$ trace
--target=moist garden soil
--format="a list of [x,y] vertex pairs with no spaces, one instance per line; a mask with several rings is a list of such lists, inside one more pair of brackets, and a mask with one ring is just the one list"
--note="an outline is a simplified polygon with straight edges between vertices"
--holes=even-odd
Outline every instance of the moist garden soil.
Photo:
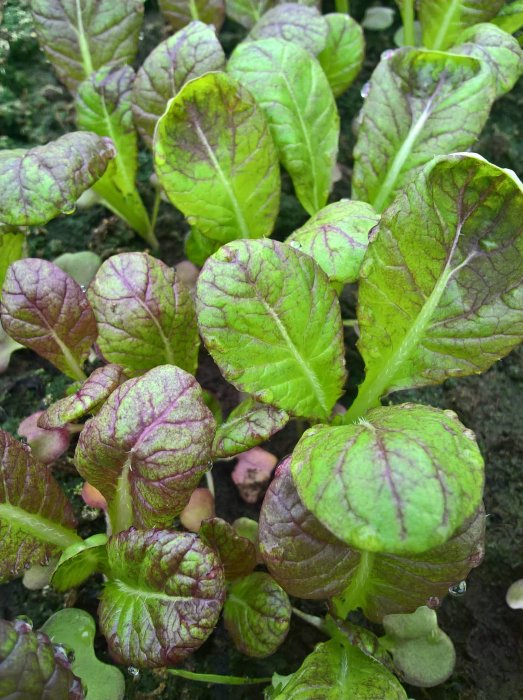
[[[505,592],[513,580],[523,577],[523,482],[520,469],[523,462],[523,349],[518,349],[482,376],[447,381],[442,386],[393,395],[391,402],[415,401],[454,410],[466,425],[475,431],[486,462],[487,539],[484,563],[470,574],[465,595],[446,598],[439,612],[440,624],[457,646],[457,668],[450,681],[431,690],[409,688],[410,697],[417,700],[516,700],[523,697],[523,611],[513,611],[505,604]],[[57,81],[38,48],[26,0],[0,0],[0,148],[26,147],[44,143],[74,128],[74,112],[70,96]],[[62,253],[90,249],[106,258],[118,252],[144,249],[144,243],[102,207],[96,207],[58,219],[29,237],[29,255],[53,259]],[[293,616],[290,633],[278,653],[266,660],[252,660],[235,651],[221,623],[208,642],[185,664],[188,669],[205,673],[263,676],[292,673],[322,637],[318,631]],[[15,434],[20,420],[61,397],[69,380],[28,350],[14,353],[8,371],[0,376],[0,427]],[[523,176],[523,80],[511,93],[497,102],[476,150],[490,160]],[[262,698],[261,686],[238,687],[205,685],[171,677],[164,671],[138,673],[124,669],[127,680],[126,700],[152,699],[233,700]],[[101,581],[93,578],[85,587],[65,595],[50,590],[28,592],[19,580],[0,587],[0,616],[9,619],[26,614],[38,628],[50,614],[64,606],[77,605],[95,614]],[[352,172],[353,122],[362,104],[361,91],[382,51],[393,46],[394,27],[384,32],[366,32],[367,56],[362,74],[348,92],[338,101],[342,125],[340,160],[341,179],[335,186],[331,201],[349,196],[348,181]],[[73,468],[72,451],[53,466],[54,473],[74,503],[82,537],[104,530],[104,523],[97,513],[84,506],[78,494],[82,482]],[[230,477],[234,463],[218,462],[213,471],[217,491],[216,514],[231,521],[240,516],[257,517],[259,506],[249,506],[240,499]],[[183,258],[183,239],[187,229],[182,217],[166,204],[161,207],[157,230],[162,259],[172,265]],[[223,381],[210,357],[202,350],[198,380],[216,395],[227,414],[238,400],[235,390]],[[308,218],[293,195],[289,180],[285,176],[281,211],[274,236],[281,240]],[[167,33],[154,2],[147,1],[140,62]],[[350,398],[363,375],[363,367],[355,347],[356,335],[349,328],[346,335]],[[292,423],[272,439],[267,447],[281,458],[291,451],[302,426]],[[151,200],[148,179],[152,171],[150,154],[141,151],[140,188],[146,202]],[[220,36],[229,52],[245,32],[233,22],[227,22]],[[355,290],[347,288],[341,298],[344,318],[355,317]],[[323,605],[299,600],[292,602],[306,612],[323,614]],[[351,0],[351,13],[360,21],[366,6],[374,3]],[[98,657],[109,661],[103,637],[96,640]]]

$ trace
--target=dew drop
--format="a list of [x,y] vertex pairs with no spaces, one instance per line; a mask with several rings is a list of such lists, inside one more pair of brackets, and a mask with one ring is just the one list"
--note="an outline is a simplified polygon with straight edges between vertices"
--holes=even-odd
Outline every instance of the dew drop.
[[464,580],[450,587],[449,588],[449,594],[455,597],[459,597],[464,595],[467,590],[467,585],[465,580]]
[[390,49],[385,51],[381,54],[381,59],[384,60],[390,60],[394,55],[396,50]]
[[290,245],[294,248],[300,250],[302,246],[300,242],[298,241],[291,241]]
[[366,99],[370,91],[370,87],[371,87],[370,81],[365,83],[362,87],[360,91],[360,94],[363,99]]
[[56,644],[54,646],[53,644],[54,653],[55,657],[57,657],[63,660],[68,660],[68,657],[66,649],[63,646]]
[[440,606],[441,602],[440,598],[436,596],[432,596],[428,598],[427,603],[426,602],[428,608],[434,609],[438,608]]
[[129,666],[127,670],[129,675],[134,679],[136,679],[139,677],[140,673],[139,669],[133,666]]

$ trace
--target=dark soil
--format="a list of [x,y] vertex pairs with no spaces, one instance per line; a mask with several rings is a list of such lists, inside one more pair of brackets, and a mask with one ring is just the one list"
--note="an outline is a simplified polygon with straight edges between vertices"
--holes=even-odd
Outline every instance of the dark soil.
[[[488,517],[485,562],[470,574],[466,595],[458,598],[447,597],[440,610],[440,623],[455,643],[458,659],[456,672],[446,684],[432,690],[408,689],[414,700],[516,700],[523,697],[523,612],[508,609],[504,595],[511,582],[523,576],[523,482],[520,475],[523,455],[523,350],[518,350],[482,376],[448,381],[439,387],[401,393],[392,398],[395,402],[410,400],[455,410],[463,422],[475,431],[487,463],[486,506]],[[46,142],[75,127],[71,100],[39,52],[25,0],[0,0],[4,23],[0,27],[0,147],[26,147]],[[106,257],[117,252],[143,249],[143,242],[104,209],[98,207],[58,219],[30,237],[30,254],[52,259],[66,251],[91,249]],[[221,624],[200,651],[187,662],[187,669],[216,673],[269,677],[273,671],[283,674],[293,672],[321,637],[316,630],[294,617],[289,636],[276,655],[266,660],[250,660],[233,649]],[[0,377],[0,427],[14,433],[21,419],[62,396],[68,380],[28,350],[14,353],[9,371]],[[523,148],[523,85],[521,81],[514,91],[496,104],[476,150],[499,165],[513,169],[522,176]],[[95,614],[100,581],[93,580],[74,595],[63,596],[45,588],[43,592],[28,592],[18,580],[0,587],[0,616],[10,619],[20,614],[28,615],[38,627],[55,610],[74,603]],[[163,672],[144,672],[134,679],[128,674],[127,698],[230,700],[262,698],[260,687],[236,688],[204,685],[175,679]],[[355,85],[339,101],[342,126],[340,157],[343,180],[336,185],[332,200],[348,195],[354,140],[351,124],[362,104],[360,92],[383,50],[391,47],[394,27],[385,32],[367,33],[368,49],[364,70]],[[243,515],[257,518],[258,507],[246,505],[239,497],[230,477],[232,463],[220,462],[213,470],[217,493],[217,514],[231,521]],[[81,483],[69,455],[54,465],[54,472],[74,502],[83,536],[104,530],[104,522],[83,505],[78,493]],[[187,229],[182,217],[166,204],[161,207],[158,229],[162,258],[171,265],[183,258],[183,239]],[[223,381],[209,357],[203,352],[198,378],[203,386],[216,394],[226,414],[237,401],[237,392]],[[292,193],[290,182],[285,178],[282,210],[274,235],[281,240],[307,218]],[[141,59],[166,31],[153,3],[146,3],[147,13]],[[347,331],[347,362],[350,373],[348,397],[352,396],[363,372],[352,331]],[[281,458],[292,450],[299,429],[293,422],[271,440],[268,448]],[[151,155],[142,152],[140,184],[146,202],[150,204]],[[234,46],[242,29],[228,21],[221,36],[227,49]],[[354,315],[354,290],[346,290],[341,301],[345,317]],[[367,2],[351,0],[351,13],[360,20]],[[323,606],[295,600],[303,610],[321,614]],[[108,654],[100,637],[97,651],[102,659]]]

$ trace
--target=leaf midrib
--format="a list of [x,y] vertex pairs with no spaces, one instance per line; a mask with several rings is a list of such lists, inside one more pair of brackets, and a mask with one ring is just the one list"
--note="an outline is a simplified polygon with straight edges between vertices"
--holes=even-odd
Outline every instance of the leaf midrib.
[[51,520],[37,513],[31,513],[18,506],[11,503],[0,503],[0,523],[2,521],[20,531],[44,544],[50,544],[64,549],[71,545],[82,541],[75,531]]

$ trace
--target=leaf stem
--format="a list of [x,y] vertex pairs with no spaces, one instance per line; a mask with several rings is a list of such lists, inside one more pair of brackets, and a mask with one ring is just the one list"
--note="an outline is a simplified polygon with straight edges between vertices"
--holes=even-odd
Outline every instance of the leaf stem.
[[414,0],[404,0],[402,7],[402,18],[404,30],[404,45],[409,46],[415,46],[414,21]]
[[304,612],[295,607],[292,607],[292,612],[298,617],[323,633],[328,634],[327,628],[323,619],[317,616],[311,615]]
[[337,13],[348,14],[349,12],[349,4],[348,0],[335,0],[335,8]]
[[248,685],[255,684],[270,683],[272,679],[270,677],[258,678],[241,677],[216,674],[212,674],[196,673],[180,669],[168,669],[168,672],[173,675],[190,680],[206,683],[211,683],[225,685]]
[[211,470],[209,470],[205,472],[205,476],[207,487],[214,499],[215,495],[215,489],[214,482]]

